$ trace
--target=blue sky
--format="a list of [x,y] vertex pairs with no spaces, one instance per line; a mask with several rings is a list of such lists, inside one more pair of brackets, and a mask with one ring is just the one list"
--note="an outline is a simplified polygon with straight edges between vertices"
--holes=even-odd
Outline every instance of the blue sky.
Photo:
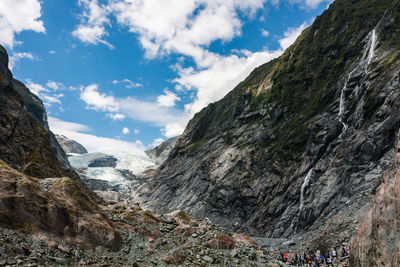
[[47,110],[51,129],[56,133],[63,134],[81,143],[91,151],[106,147],[142,150],[183,132],[188,120],[205,106],[220,99],[257,66],[279,56],[313,20],[327,8],[329,0],[44,0],[0,0],[0,43],[7,48],[14,77],[22,81],[44,101]]

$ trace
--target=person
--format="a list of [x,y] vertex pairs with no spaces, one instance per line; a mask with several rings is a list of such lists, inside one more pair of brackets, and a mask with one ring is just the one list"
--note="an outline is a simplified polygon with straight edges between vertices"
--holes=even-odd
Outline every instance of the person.
[[332,265],[332,261],[331,257],[328,257],[327,259],[327,263],[328,265]]
[[303,266],[305,262],[305,258],[304,255],[301,255],[300,262],[301,262],[301,266]]
[[335,247],[332,252],[333,262],[335,262],[336,264],[337,260],[337,252]]
[[284,262],[284,256],[282,252],[280,252],[281,261]]
[[348,246],[346,246],[346,251],[347,255],[350,255],[350,247]]
[[284,253],[284,262],[287,262],[287,253]]

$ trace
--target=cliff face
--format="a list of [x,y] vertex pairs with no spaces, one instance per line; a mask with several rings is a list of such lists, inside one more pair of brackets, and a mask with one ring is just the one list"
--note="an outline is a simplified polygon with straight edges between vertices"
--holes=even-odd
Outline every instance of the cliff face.
[[75,176],[69,164],[65,153],[56,140],[53,134],[49,129],[47,121],[47,115],[41,100],[30,92],[23,83],[13,79],[12,74],[8,68],[8,56],[3,47],[0,47],[0,153],[0,158],[16,169],[34,177],[71,176]]
[[[315,21],[281,57],[257,68],[223,99],[210,105],[194,116],[166,160],[158,170],[154,178],[140,188],[138,198],[144,206],[163,211],[182,209],[195,216],[205,216],[238,230],[244,230],[273,237],[288,237],[311,231],[322,240],[328,228],[339,242],[347,241],[370,206],[376,189],[382,181],[383,174],[393,162],[397,132],[400,125],[400,28],[400,0],[337,0]],[[339,225],[347,225],[343,232]]]
[[66,137],[67,136],[59,135],[55,135],[57,141],[60,145],[66,154],[67,153],[84,154],[88,153],[88,152],[85,147],[84,147],[79,143]]
[[400,141],[397,145],[398,149],[393,166],[384,174],[384,181],[378,188],[373,205],[365,217],[353,241],[350,260],[351,266],[400,266],[400,227],[399,223],[400,209]]
[[167,159],[169,154],[175,145],[178,139],[179,139],[179,135],[178,137],[174,137],[167,140],[162,143],[158,146],[154,148],[145,151],[148,156],[158,164],[162,163]]

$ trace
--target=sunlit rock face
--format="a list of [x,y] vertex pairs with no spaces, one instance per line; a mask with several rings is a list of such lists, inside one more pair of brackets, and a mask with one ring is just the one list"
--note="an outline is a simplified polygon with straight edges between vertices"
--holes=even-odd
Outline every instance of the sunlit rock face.
[[85,147],[82,146],[82,145],[75,141],[70,139],[65,136],[61,135],[55,135],[57,141],[60,145],[66,154],[83,154],[88,153],[88,152]]

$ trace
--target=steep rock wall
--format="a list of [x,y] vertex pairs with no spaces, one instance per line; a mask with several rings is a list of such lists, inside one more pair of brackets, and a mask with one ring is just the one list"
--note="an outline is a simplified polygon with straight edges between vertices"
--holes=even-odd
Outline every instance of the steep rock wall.
[[47,116],[41,100],[30,92],[22,83],[12,78],[12,74],[8,68],[8,56],[4,48],[0,47],[0,145],[0,158],[18,170],[35,177],[46,177],[65,176],[76,177],[76,175],[71,169],[65,153],[61,148],[47,124]]
[[383,174],[393,161],[394,144],[400,124],[399,70],[400,66],[399,27],[400,1],[377,1],[367,0],[351,1],[337,0],[315,21],[281,57],[255,69],[250,76],[219,102],[211,104],[193,117],[167,159],[158,170],[154,178],[140,188],[138,200],[147,207],[163,211],[182,209],[198,217],[207,216],[236,230],[242,230],[274,237],[289,237],[313,230],[316,235],[339,214],[350,214],[347,222],[356,225],[343,235],[336,242],[347,241],[354,232],[365,211],[369,208],[376,189],[382,181]]

